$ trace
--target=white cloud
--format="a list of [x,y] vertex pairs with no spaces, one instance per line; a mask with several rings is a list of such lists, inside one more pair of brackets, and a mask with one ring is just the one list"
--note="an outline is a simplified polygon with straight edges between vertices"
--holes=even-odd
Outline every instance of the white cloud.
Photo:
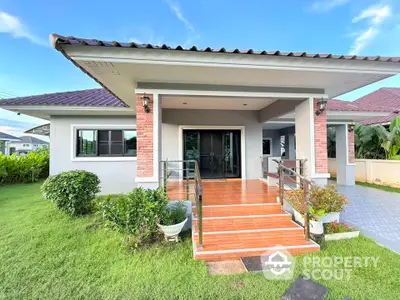
[[28,28],[24,25],[18,17],[14,16],[2,11],[0,11],[0,33],[7,33],[14,37],[15,38],[25,38],[31,41],[31,42],[39,45],[48,46],[48,43],[38,38],[29,32]]
[[171,10],[179,20],[183,22],[188,31],[193,32],[191,33],[195,32],[194,28],[192,25],[184,16],[179,5],[179,3],[174,0],[166,0]]
[[316,12],[327,12],[335,8],[343,5],[350,1],[351,0],[326,0],[324,1],[317,1],[312,4],[311,9],[312,10]]
[[351,46],[349,53],[351,55],[359,55],[362,50],[380,33],[380,25],[387,19],[392,15],[392,8],[388,5],[373,5],[363,10],[359,15],[352,19],[352,23],[357,23],[363,20],[367,20],[368,26],[363,30],[354,34],[355,38]]
[[352,22],[355,23],[360,21],[364,19],[370,19],[370,23],[377,25],[381,23],[386,19],[391,16],[391,7],[388,5],[373,5],[364,10],[356,17],[352,19]]
[[369,27],[368,29],[359,33],[353,43],[349,52],[350,55],[357,55],[364,49],[368,42],[378,35],[379,31],[379,30],[373,27]]

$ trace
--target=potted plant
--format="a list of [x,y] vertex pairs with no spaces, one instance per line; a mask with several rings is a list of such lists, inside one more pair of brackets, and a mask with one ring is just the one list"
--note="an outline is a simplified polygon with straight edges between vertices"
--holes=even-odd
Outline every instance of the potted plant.
[[[311,206],[309,206],[309,210],[308,215],[310,227],[310,233],[319,235],[324,233],[324,229],[323,224],[321,220],[321,217],[325,215],[325,212],[322,210],[316,210]],[[303,226],[304,226],[304,213],[301,213],[294,209],[294,213],[295,219],[298,222]]]
[[[312,204],[313,210],[318,211],[322,210],[326,213],[321,218],[322,223],[328,223],[336,221],[339,221],[340,213],[348,203],[347,198],[335,191],[335,185],[331,185],[327,187],[314,186],[311,188],[309,197]],[[301,189],[285,192],[284,203],[284,209],[288,212],[294,215],[296,221],[299,221],[298,216],[304,214],[304,191]],[[293,213],[289,211],[293,209]],[[296,214],[296,210],[299,214]]]
[[185,203],[179,202],[173,204],[166,209],[162,215],[160,219],[160,223],[156,224],[159,228],[164,234],[166,241],[174,241],[178,242],[179,233],[181,232],[184,226],[188,219],[187,216],[187,209]]
[[324,187],[316,186],[311,189],[311,202],[314,208],[318,210],[322,209],[325,211],[325,215],[321,217],[322,223],[340,222],[340,214],[343,210],[344,206],[348,204],[347,198],[341,194],[337,192],[334,185],[329,185],[328,187]]
[[349,239],[354,238],[359,236],[359,231],[356,229],[342,222],[331,222],[333,223],[324,224],[325,240],[327,241],[334,240]]

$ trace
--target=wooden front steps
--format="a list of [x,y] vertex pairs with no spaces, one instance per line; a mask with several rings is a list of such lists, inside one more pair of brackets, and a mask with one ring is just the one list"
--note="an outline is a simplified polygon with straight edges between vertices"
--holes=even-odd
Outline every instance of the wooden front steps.
[[[193,237],[194,255],[195,259],[210,261],[234,259],[251,256],[259,256],[269,250],[272,250],[278,246],[281,246],[293,255],[318,251],[320,246],[311,241],[306,241],[303,228],[297,224],[293,222],[291,216],[282,210],[282,206],[278,203],[266,203],[264,204],[222,205],[205,205],[203,208],[203,248],[199,249],[199,239],[197,219],[193,217]],[[194,215],[196,211],[193,207]]]

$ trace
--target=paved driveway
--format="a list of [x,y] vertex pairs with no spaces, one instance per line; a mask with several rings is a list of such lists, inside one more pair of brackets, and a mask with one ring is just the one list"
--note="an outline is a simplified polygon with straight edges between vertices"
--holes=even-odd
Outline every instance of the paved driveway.
[[349,204],[341,215],[341,221],[358,228],[364,235],[374,239],[379,243],[399,253],[400,253],[400,194],[388,192],[376,189],[356,185],[352,187],[341,186],[337,186],[338,191],[348,197]]

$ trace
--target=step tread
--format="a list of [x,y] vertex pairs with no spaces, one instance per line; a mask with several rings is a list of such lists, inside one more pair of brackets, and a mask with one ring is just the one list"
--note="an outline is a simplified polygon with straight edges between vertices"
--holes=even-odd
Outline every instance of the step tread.
[[[274,217],[258,218],[259,220],[252,218],[216,219],[209,219],[203,220],[203,232],[217,232],[230,231],[253,230],[275,230],[295,228],[302,228],[291,220],[289,215],[287,218],[281,217]],[[198,222],[193,222],[194,233],[198,232]]]

